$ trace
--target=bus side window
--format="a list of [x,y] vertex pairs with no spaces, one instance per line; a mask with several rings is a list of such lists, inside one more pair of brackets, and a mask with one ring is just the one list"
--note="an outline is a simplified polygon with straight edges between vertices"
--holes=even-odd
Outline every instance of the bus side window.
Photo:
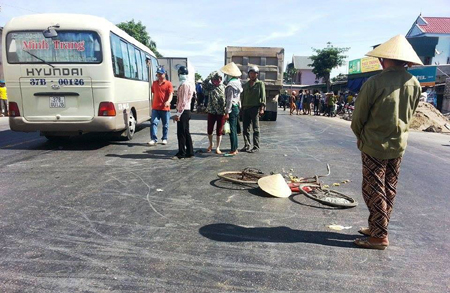
[[114,75],[117,77],[125,77],[124,68],[124,63],[121,46],[120,42],[120,38],[113,34],[111,34],[111,42],[112,56]]
[[148,71],[149,69],[146,62],[147,59],[144,52],[143,51],[139,52],[141,53],[142,64],[143,70],[143,80],[145,81],[149,81],[148,76]]
[[137,69],[136,58],[134,50],[134,46],[129,43],[128,44],[128,50],[130,62],[130,66],[131,76],[132,79],[138,79],[138,73]]
[[143,80],[143,70],[141,57],[140,50],[139,51],[136,47],[135,50],[135,54],[137,67],[138,77],[139,80]]
[[121,40],[120,42],[121,44],[123,58],[124,64],[125,77],[130,78],[132,78],[130,67],[130,63],[128,51],[128,44]]

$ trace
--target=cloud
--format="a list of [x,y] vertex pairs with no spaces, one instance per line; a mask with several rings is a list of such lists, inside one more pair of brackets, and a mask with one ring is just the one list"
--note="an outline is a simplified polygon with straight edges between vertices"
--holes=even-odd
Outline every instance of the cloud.
[[274,39],[285,38],[295,35],[299,30],[299,27],[295,26],[290,26],[287,30],[277,31],[273,32],[269,35],[256,41],[255,44],[259,44],[267,42]]

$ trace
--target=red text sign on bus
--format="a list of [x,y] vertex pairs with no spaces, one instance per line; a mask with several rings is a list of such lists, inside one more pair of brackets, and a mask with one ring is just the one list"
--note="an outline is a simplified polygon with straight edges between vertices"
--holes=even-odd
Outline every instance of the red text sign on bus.
[[[54,50],[75,50],[80,52],[85,51],[85,41],[74,42],[74,41],[70,42],[66,42],[58,40],[54,40],[53,42],[52,40]],[[50,47],[49,43],[45,40],[39,41],[35,41],[31,40],[29,41],[23,41],[23,50],[27,51],[30,50],[48,50]]]

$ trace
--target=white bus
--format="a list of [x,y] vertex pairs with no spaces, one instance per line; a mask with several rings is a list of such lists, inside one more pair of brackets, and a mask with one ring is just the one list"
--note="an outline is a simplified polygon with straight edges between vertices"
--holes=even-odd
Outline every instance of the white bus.
[[32,132],[38,131],[49,139],[91,132],[121,132],[128,139],[132,139],[137,124],[149,120],[151,111],[151,85],[154,80],[158,63],[154,54],[145,46],[105,19],[93,16],[70,14],[41,14],[13,18],[5,26],[3,32],[3,62],[9,100],[10,128],[14,131]]

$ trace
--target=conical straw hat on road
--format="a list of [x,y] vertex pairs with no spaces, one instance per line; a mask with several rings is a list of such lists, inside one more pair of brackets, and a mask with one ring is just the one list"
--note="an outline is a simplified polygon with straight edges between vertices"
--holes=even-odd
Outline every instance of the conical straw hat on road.
[[240,77],[242,74],[238,67],[234,62],[231,62],[221,68],[221,71],[225,74],[229,75],[230,76],[236,77]]
[[291,190],[285,180],[281,174],[273,174],[275,175],[266,176],[258,180],[258,185],[262,190],[271,195],[277,197],[285,198],[289,197],[292,193]]
[[367,53],[366,56],[381,58],[392,59],[408,62],[419,65],[424,65],[413,48],[406,38],[402,35],[397,35],[386,42],[380,45],[373,50]]

